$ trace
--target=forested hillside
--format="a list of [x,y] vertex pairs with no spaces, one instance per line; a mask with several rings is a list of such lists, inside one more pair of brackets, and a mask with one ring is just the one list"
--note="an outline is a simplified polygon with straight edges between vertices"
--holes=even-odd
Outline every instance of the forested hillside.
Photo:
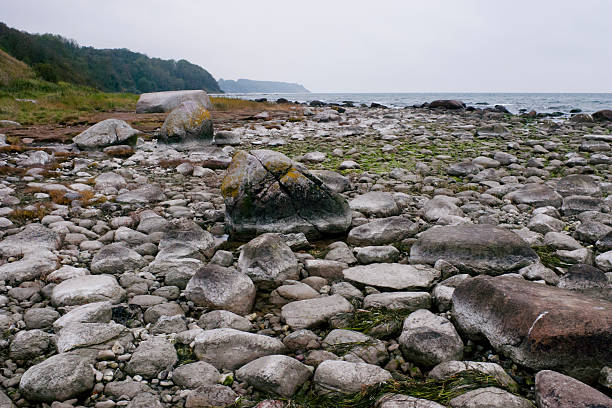
[[34,71],[45,80],[53,82],[61,81],[90,86],[109,92],[128,92],[137,93],[170,90],[193,89],[203,89],[209,92],[221,92],[215,79],[203,68],[184,60],[175,61],[150,58],[143,54],[124,49],[96,49],[92,47],[81,47],[75,42],[57,35],[47,34],[31,34],[8,27],[5,23],[0,23],[0,48],[15,58],[31,66]]

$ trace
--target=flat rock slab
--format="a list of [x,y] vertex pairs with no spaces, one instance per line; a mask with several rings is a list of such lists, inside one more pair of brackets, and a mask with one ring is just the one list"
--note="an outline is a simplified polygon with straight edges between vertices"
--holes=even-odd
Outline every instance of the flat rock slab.
[[341,313],[349,313],[353,311],[353,307],[346,299],[339,295],[331,296],[292,302],[284,305],[281,310],[281,318],[293,329],[301,329],[319,326],[326,323],[329,318]]
[[69,279],[62,282],[53,288],[51,299],[53,304],[57,306],[73,306],[96,302],[109,301],[113,303],[119,303],[125,296],[126,292],[118,283],[114,277],[109,275],[86,275],[84,276]]
[[415,244],[411,247],[410,256],[410,262],[415,263],[433,264],[441,259],[451,263],[463,272],[474,274],[484,274],[497,275],[516,270],[538,261],[538,255],[517,234],[505,229],[485,224],[462,224],[464,225],[448,226],[431,228],[421,234]]
[[402,290],[417,290],[431,287],[440,276],[440,272],[428,266],[422,265],[408,265],[393,263],[375,263],[377,264],[362,265],[349,268],[343,271],[344,279],[362,285],[373,286],[381,289]]
[[602,367],[612,365],[612,302],[591,298],[582,294],[516,278],[480,276],[466,281],[457,287],[453,295],[453,312],[459,327],[472,338],[486,337],[495,350],[504,354],[518,363],[534,369],[555,369],[566,372],[574,377],[590,381],[596,379]]
[[537,184],[534,183],[526,185],[522,188],[507,195],[506,198],[510,199],[513,203],[530,205],[536,207],[552,206],[556,208],[560,207],[562,203],[562,196],[554,190],[544,184]]
[[62,243],[61,236],[55,231],[38,224],[29,224],[19,233],[5,237],[0,243],[0,255],[7,257],[12,256],[19,256],[26,253],[38,251],[42,249],[46,249],[50,251],[59,249]]
[[194,351],[199,360],[204,361],[219,369],[233,370],[263,356],[278,354],[283,354],[285,351],[285,347],[281,341],[275,338],[262,335],[244,332],[238,330],[226,328],[219,329],[207,330],[198,335],[195,339]]

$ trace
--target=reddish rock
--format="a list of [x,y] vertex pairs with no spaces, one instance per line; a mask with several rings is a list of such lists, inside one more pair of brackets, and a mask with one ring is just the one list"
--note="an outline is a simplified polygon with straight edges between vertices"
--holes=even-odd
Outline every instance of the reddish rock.
[[480,276],[466,281],[456,288],[453,295],[453,312],[460,329],[472,338],[486,337],[494,349],[506,355],[518,363],[534,369],[553,369],[566,372],[574,377],[590,382],[595,381],[602,366],[612,366],[612,302],[593,298],[571,291],[523,280],[519,278]]
[[539,408],[605,408],[612,407],[612,399],[595,389],[575,379],[553,371],[545,370],[537,373],[535,380],[536,401]]
[[612,110],[601,110],[596,112],[591,116],[596,120],[599,121],[612,121]]

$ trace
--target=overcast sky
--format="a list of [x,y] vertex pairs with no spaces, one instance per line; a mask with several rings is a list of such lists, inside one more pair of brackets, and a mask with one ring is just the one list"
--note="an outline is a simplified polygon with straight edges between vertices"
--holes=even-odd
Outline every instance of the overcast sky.
[[429,0],[425,1],[349,0],[273,0],[215,1],[175,0],[0,0],[0,20],[13,27],[35,33],[55,33],[76,40],[79,44],[101,48],[126,48],[164,59],[186,59],[207,69],[215,78],[273,80],[301,83],[311,91],[328,92],[612,92],[612,0]]

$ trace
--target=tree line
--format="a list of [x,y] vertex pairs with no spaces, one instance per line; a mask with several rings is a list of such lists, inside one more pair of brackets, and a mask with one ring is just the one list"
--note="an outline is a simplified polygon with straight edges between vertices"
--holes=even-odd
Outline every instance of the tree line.
[[11,28],[0,22],[0,48],[9,54],[31,66],[34,71],[43,79],[52,82],[61,81],[94,87],[107,92],[126,92],[139,93],[172,90],[193,89],[203,89],[209,92],[218,93],[222,91],[211,74],[201,67],[184,60],[177,61],[154,58],[125,49],[99,49],[79,46],[75,41],[51,34],[32,34]]

